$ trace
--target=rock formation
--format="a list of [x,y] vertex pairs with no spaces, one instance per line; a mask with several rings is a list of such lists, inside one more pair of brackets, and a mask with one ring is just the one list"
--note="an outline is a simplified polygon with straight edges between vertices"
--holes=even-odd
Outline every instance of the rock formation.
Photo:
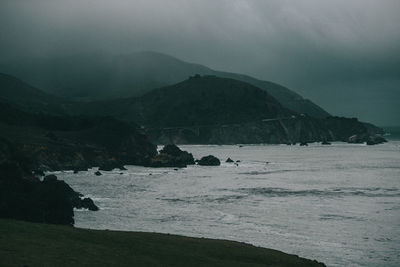
[[192,154],[187,152],[188,151],[183,151],[178,147],[176,145],[170,144],[165,146],[164,147],[157,155],[156,155],[152,158],[147,166],[154,167],[186,167],[187,165],[191,165],[195,164],[194,159]]
[[212,155],[210,155],[208,156],[203,157],[198,161],[198,165],[205,166],[219,166],[221,164],[219,159]]
[[98,210],[98,208],[91,199],[87,198],[82,199],[82,195],[75,191],[67,184],[63,181],[57,179],[56,175],[48,175],[41,181],[32,174],[32,162],[10,143],[2,139],[0,142],[0,218],[10,218],[37,222],[59,224],[74,225],[73,212],[73,208],[87,208],[91,210]]

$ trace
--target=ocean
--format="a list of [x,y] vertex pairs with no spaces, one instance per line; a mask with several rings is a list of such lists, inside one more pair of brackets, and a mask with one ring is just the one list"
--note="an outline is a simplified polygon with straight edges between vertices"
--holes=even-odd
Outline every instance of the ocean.
[[[63,179],[76,190],[93,199],[100,208],[98,212],[75,210],[75,226],[81,228],[158,232],[191,236],[233,240],[278,250],[323,262],[329,266],[400,266],[400,141],[391,141],[385,144],[373,146],[356,144],[334,143],[330,147],[312,143],[306,147],[281,145],[225,145],[221,146],[207,145],[185,145],[180,148],[190,152],[197,158],[211,154],[221,159],[222,165],[217,167],[195,166],[180,169],[168,168],[150,168],[135,166],[127,166],[127,171],[102,172],[103,176],[94,176],[96,168],[76,174],[69,172],[57,172],[59,179]],[[228,157],[241,162],[233,163],[224,163]]]

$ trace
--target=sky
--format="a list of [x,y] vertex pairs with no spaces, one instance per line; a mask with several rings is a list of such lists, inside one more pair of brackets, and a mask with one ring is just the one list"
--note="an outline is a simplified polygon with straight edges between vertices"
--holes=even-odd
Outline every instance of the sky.
[[33,57],[47,57],[92,52],[123,54],[145,50],[157,51],[174,56],[186,61],[203,64],[214,69],[242,73],[282,84],[310,99],[332,114],[358,118],[383,126],[400,124],[400,0],[192,0],[0,0],[0,60],[16,60]]

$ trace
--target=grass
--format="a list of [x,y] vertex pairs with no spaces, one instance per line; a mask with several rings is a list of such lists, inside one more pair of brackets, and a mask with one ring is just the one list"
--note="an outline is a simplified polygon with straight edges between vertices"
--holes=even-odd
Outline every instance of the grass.
[[195,238],[173,235],[153,233],[79,229],[66,226],[39,224],[12,220],[0,219],[0,266],[27,266],[31,267],[40,266],[58,267],[69,266],[75,267],[80,266],[209,266],[323,266],[316,262],[274,250],[256,247],[246,244],[237,242],[199,238]]

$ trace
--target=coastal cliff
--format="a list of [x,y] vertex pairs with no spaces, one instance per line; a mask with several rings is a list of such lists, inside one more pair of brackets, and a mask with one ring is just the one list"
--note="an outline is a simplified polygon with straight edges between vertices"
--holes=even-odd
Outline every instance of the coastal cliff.
[[325,119],[319,119],[306,116],[282,118],[255,122],[217,125],[185,126],[179,127],[151,128],[145,130],[145,132],[154,143],[161,144],[175,143],[178,144],[254,144],[258,143],[273,144],[289,144],[339,141],[353,143],[363,143],[373,138],[378,139],[376,132],[372,130],[371,131],[356,119],[352,119],[339,117],[329,117]]
[[119,121],[110,117],[59,116],[43,114],[35,114],[24,112],[4,103],[0,103],[0,137],[12,142],[33,164],[33,168],[43,170],[85,170],[90,167],[106,165],[111,162],[120,165],[143,165],[157,153],[155,146],[149,142],[145,136],[137,131],[135,126],[128,123]]

